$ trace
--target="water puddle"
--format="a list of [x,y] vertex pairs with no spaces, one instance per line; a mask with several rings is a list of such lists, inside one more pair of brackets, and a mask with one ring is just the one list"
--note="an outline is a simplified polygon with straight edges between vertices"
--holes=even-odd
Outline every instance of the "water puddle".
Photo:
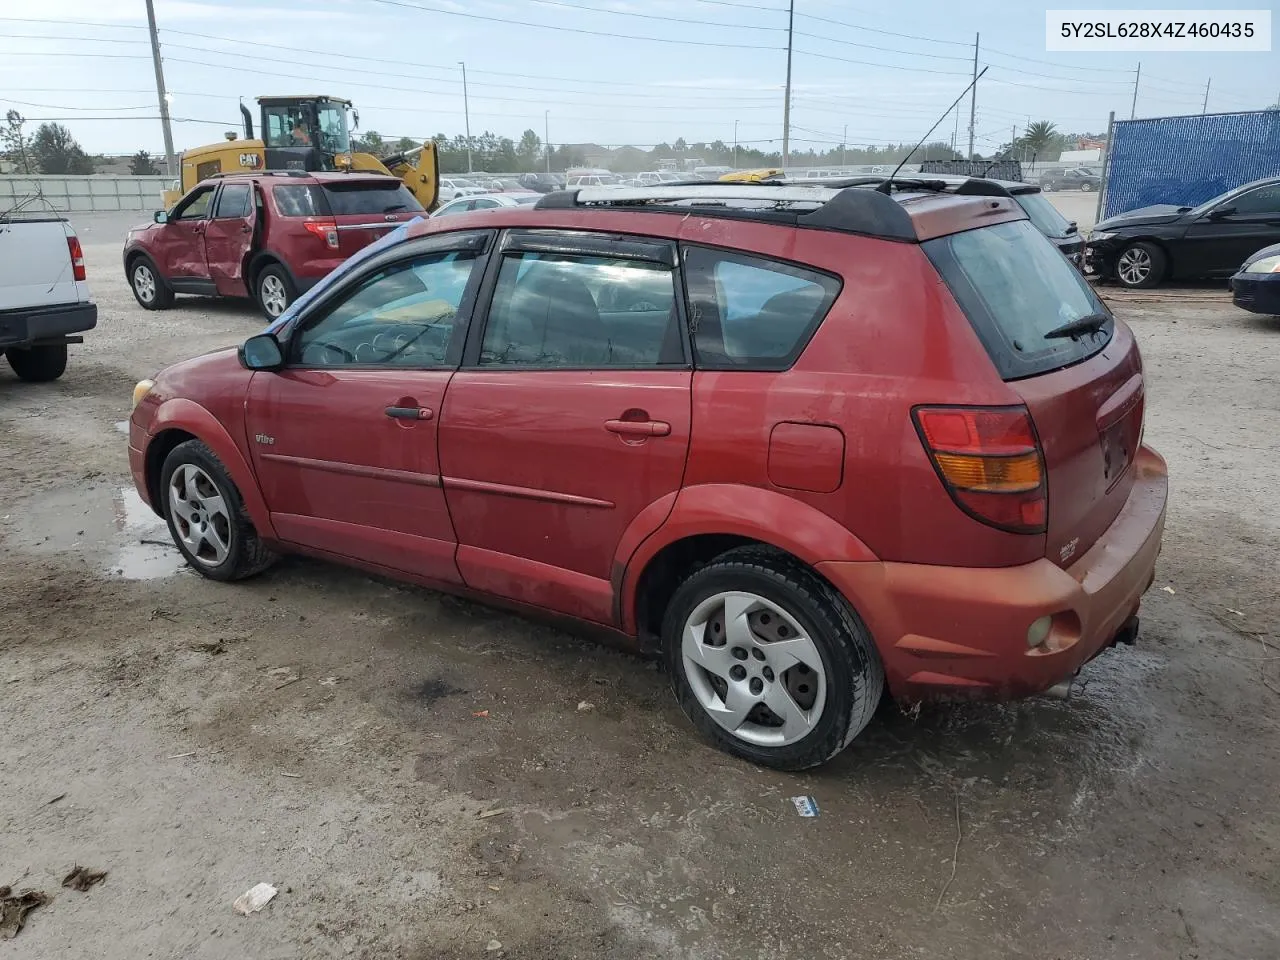
[[172,542],[166,523],[146,506],[131,485],[122,488],[98,487],[64,488],[15,503],[0,523],[9,545],[39,553],[79,552],[90,565],[105,575],[134,580],[151,580],[171,576],[184,568],[185,562]]

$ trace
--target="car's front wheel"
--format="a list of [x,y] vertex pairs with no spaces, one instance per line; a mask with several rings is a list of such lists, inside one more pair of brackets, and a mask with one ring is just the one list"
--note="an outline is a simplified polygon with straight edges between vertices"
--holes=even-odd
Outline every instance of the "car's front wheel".
[[831,586],[797,561],[774,551],[748,546],[725,553],[688,577],[674,594],[664,617],[663,637],[673,688],[679,703],[696,727],[728,752],[760,764],[786,770],[798,770],[821,764],[843,749],[868,723],[878,704],[884,685],[883,668],[871,637],[856,614]]
[[175,544],[193,568],[210,579],[228,581],[246,578],[264,570],[276,560],[276,554],[262,542],[245,509],[241,495],[218,457],[202,441],[190,440],[173,447],[162,465],[160,481],[161,506]]
[[259,273],[256,284],[258,302],[267,318],[273,320],[282,315],[296,297],[296,292],[292,281],[287,272],[277,264],[270,264]]
[[145,309],[152,310],[166,309],[172,305],[174,299],[173,292],[164,281],[151,261],[144,257],[139,256],[132,264],[129,271],[130,286],[137,302]]
[[1167,259],[1162,249],[1153,243],[1141,241],[1132,244],[1122,250],[1116,260],[1115,273],[1117,282],[1124,287],[1137,289],[1154,287],[1163,280],[1166,271]]
[[1085,182],[1081,184],[1080,188],[1082,192],[1091,192],[1096,188],[1093,184],[1089,182]]

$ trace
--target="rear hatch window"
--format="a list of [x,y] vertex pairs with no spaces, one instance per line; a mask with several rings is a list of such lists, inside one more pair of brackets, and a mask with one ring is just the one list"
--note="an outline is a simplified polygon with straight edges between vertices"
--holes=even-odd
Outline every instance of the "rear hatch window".
[[1030,222],[1022,219],[926,241],[922,246],[972,325],[1004,381],[1035,376],[1081,362],[1103,350],[1112,337],[1114,322],[1086,280]]
[[421,213],[424,209],[411,192],[401,182],[388,178],[388,182],[363,180],[315,185],[276,185],[273,193],[280,215],[294,217],[321,216],[343,216],[397,213]]

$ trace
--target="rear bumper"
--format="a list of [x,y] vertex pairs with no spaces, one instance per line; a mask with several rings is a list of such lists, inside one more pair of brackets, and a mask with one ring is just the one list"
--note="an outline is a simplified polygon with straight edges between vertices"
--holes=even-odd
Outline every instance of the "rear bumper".
[[[1135,485],[1125,506],[1102,537],[1072,566],[1064,570],[1046,559],[1010,568],[957,568],[894,563],[822,563],[817,568],[853,602],[873,635],[885,666],[889,689],[896,698],[910,700],[944,697],[1015,698],[1040,692],[1071,677],[1081,665],[1108,646],[1128,619],[1136,614],[1143,594],[1152,583],[1164,525],[1168,474],[1163,458],[1144,445],[1135,461]],[[1054,623],[1047,640],[1036,649],[1027,649],[1027,631],[1034,619],[1051,615]]]
[[97,319],[97,305],[88,302],[55,305],[45,307],[0,311],[0,348],[8,346],[25,346],[35,343],[64,342],[68,335],[94,329]]

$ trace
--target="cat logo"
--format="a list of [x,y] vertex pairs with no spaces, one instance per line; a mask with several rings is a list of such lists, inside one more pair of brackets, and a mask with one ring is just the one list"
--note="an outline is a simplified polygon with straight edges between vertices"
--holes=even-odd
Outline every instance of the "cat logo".
[[245,168],[256,169],[262,164],[261,156],[255,153],[241,153],[239,157],[240,166]]
[[259,432],[255,437],[257,443],[265,445],[274,445],[275,441],[274,437]]

